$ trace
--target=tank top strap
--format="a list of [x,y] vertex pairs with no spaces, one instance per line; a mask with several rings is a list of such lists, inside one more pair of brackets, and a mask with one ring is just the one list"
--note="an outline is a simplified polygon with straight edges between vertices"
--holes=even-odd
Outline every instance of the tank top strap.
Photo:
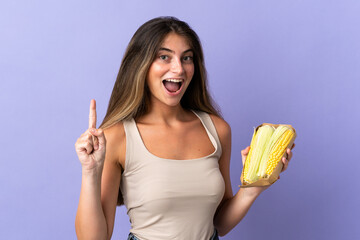
[[222,150],[220,141],[217,133],[216,128],[209,114],[205,112],[200,111],[192,110],[193,113],[198,116],[199,120],[200,119],[204,126],[206,130],[207,131],[212,135],[215,140],[218,147],[217,151],[217,155],[220,157],[222,153]]
[[145,152],[146,149],[142,148],[143,145],[141,137],[139,135],[135,120],[134,119],[130,119],[128,120],[124,120],[123,123],[124,128],[126,137],[126,148],[125,165],[124,174],[128,172],[136,163],[134,162],[140,159],[134,155],[140,155],[144,156]]

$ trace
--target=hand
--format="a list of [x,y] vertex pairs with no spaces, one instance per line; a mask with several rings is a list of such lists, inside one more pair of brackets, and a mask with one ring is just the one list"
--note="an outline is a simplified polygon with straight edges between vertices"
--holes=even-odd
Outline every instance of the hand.
[[[286,153],[286,157],[284,157],[282,158],[283,166],[282,170],[280,171],[282,172],[286,170],[288,166],[290,159],[291,161],[292,155],[293,155],[291,150],[295,147],[295,143],[294,142],[291,148],[287,148]],[[280,176],[279,177],[280,179]]]
[[95,100],[91,100],[90,106],[89,121],[89,127],[77,140],[75,144],[75,148],[79,159],[81,163],[84,170],[89,170],[98,169],[102,168],[105,158],[106,144],[106,140],[102,129],[96,129],[96,104]]
[[242,161],[243,166],[244,166],[246,158],[249,152],[250,148],[250,146],[247,146],[246,148],[241,151]]

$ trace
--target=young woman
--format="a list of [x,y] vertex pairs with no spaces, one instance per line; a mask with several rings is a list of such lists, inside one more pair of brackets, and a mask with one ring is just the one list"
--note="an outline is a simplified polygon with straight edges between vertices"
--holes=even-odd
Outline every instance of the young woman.
[[[94,99],[90,105],[89,129],[79,137],[75,145],[78,156],[82,166],[82,183],[79,204],[76,219],[76,232],[79,239],[110,239],[113,229],[116,206],[124,201],[131,223],[131,229],[128,239],[153,240],[185,239],[204,240],[215,239],[226,234],[239,223],[257,197],[266,187],[241,188],[234,196],[232,191],[229,172],[231,149],[231,131],[229,125],[223,120],[214,106],[207,90],[203,53],[198,36],[187,24],[172,17],[165,17],[151,20],[142,25],[133,36],[125,53],[111,97],[106,115],[100,127],[96,130],[96,108]],[[283,159],[285,171],[292,156],[291,150],[287,149],[288,157]],[[249,150],[248,147],[241,152],[244,160]]]

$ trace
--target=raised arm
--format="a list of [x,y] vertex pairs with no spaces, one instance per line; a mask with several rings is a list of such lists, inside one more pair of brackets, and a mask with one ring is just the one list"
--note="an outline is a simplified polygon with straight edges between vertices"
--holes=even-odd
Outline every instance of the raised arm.
[[112,140],[114,134],[108,133],[108,130],[104,132],[102,129],[96,129],[96,104],[95,100],[91,100],[90,106],[89,123],[89,127],[77,140],[75,147],[77,154],[82,166],[82,180],[79,203],[75,223],[76,232],[78,239],[95,239],[99,240],[104,239],[110,239],[112,232],[116,207],[117,196],[120,182],[121,174],[120,168],[118,164],[118,155]]

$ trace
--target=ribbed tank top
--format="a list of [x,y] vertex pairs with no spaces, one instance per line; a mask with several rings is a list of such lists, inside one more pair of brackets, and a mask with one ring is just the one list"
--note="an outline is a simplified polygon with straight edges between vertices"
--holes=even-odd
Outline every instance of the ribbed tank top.
[[209,138],[215,149],[210,155],[196,159],[182,160],[166,159],[158,157],[149,152],[144,144],[134,119],[123,121],[126,137],[126,152],[125,169],[122,175],[121,188],[131,225],[130,231],[141,240],[167,240],[171,239],[182,240],[209,240],[214,231],[213,218],[216,210],[223,197],[225,189],[224,181],[219,168],[218,162],[222,152],[220,142],[214,125],[209,115],[203,112],[193,111],[195,115],[199,118],[207,133]]

